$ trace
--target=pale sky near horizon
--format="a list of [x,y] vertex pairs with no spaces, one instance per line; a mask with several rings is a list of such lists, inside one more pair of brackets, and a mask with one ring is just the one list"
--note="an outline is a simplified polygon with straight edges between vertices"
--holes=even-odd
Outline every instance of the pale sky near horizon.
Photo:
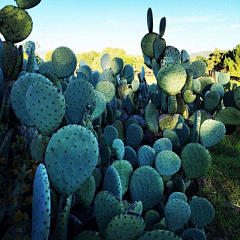
[[[27,10],[33,20],[33,30],[30,35],[24,42],[29,40],[39,42],[40,46],[39,51],[52,50],[60,46],[66,46],[72,49],[76,53],[85,52],[94,50],[100,52],[106,47],[121,48],[126,50],[127,54],[131,54],[142,55],[140,43],[143,36],[148,32],[147,27],[147,11],[150,6],[152,8],[154,22],[153,31],[158,33],[159,29],[159,24],[161,17],[165,16],[167,20],[167,24],[164,37],[167,44],[176,47],[180,50],[184,49],[191,53],[202,51],[212,51],[216,48],[223,50],[231,49],[240,44],[240,0],[170,0],[166,1],[144,0],[124,0],[120,1],[102,0],[69,0],[65,1],[55,0],[42,0],[39,5],[31,9]],[[16,5],[15,0],[0,0],[0,9],[7,5]]]

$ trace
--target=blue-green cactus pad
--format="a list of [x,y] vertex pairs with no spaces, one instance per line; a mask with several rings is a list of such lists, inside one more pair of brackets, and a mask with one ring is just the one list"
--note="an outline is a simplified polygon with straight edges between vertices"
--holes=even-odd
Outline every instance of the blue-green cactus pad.
[[113,126],[109,125],[105,127],[104,130],[104,138],[106,145],[111,146],[112,146],[113,141],[118,138],[118,134],[117,129]]
[[43,62],[39,67],[39,71],[42,75],[44,72],[50,71],[52,73],[56,74],[54,69],[53,66],[52,61],[46,61],[48,62]]
[[117,197],[119,197],[121,200],[123,195],[122,192],[122,184],[120,176],[118,171],[112,166],[111,166],[109,167],[108,167],[105,173],[103,181],[103,190],[106,191],[110,192]]
[[172,142],[167,138],[161,138],[156,141],[155,142],[153,146],[153,148],[156,152],[157,155],[160,151],[169,150],[171,151],[172,149]]
[[138,125],[134,123],[133,123],[127,128],[126,135],[126,145],[132,147],[134,149],[138,147],[141,143],[143,139],[143,132],[142,128]]
[[168,230],[173,231],[175,231],[181,228],[189,221],[191,214],[191,210],[190,205],[186,202],[182,200],[178,199],[173,199],[175,200],[168,201],[168,202],[165,207],[165,218]]
[[217,91],[219,94],[221,98],[222,99],[224,95],[224,89],[223,85],[217,82],[218,83],[215,83],[211,86],[210,91]]
[[216,91],[211,91],[207,93],[206,93],[204,97],[204,109],[209,112],[214,111],[219,103],[221,99],[220,96],[220,94]]
[[145,225],[143,218],[139,215],[131,212],[126,212],[128,213],[122,213],[116,216],[109,222],[105,231],[105,239],[108,240],[115,240],[119,239],[124,240],[134,240],[136,239],[142,235],[144,231]]
[[187,229],[181,233],[181,238],[184,240],[207,240],[205,233],[201,230],[196,228],[189,228]]
[[159,111],[158,113],[157,109],[154,104],[150,102],[150,104],[149,102],[145,109],[145,118],[148,129],[153,133],[157,133],[159,128],[158,123]]
[[173,147],[175,147],[179,145],[179,138],[176,132],[173,131],[169,129],[165,129],[163,132],[163,136],[164,138],[168,138],[171,142]]
[[187,124],[185,123],[178,123],[174,129],[174,132],[176,132],[178,136],[180,145],[183,146],[185,146],[187,143],[190,137],[190,130]]
[[[145,55],[150,62],[149,63],[151,62],[151,58],[154,58],[154,43],[156,38],[160,36],[159,35],[155,33],[151,32],[153,33],[149,33],[144,36],[141,41],[141,48],[144,55],[143,55],[145,58]],[[147,65],[147,62],[146,63]]]
[[131,164],[126,160],[116,160],[118,161],[114,161],[111,166],[113,166],[118,172],[120,177],[122,189],[122,196],[126,193],[129,187],[130,180],[133,173],[133,168]]
[[92,74],[91,82],[94,87],[96,86],[98,82],[101,75],[101,73],[99,71],[95,70]]
[[51,211],[51,204],[50,185],[47,172],[44,164],[41,163],[37,168],[35,175],[33,186],[32,212],[32,239],[35,240],[44,239],[48,239],[50,229]]
[[145,232],[142,236],[137,239],[138,240],[157,240],[155,239],[160,240],[182,240],[182,238],[180,238],[172,232],[165,230],[160,230],[156,229],[158,230],[154,230],[150,232],[149,231]]
[[163,57],[165,49],[166,49],[166,43],[165,39],[164,39],[160,37],[156,37],[156,38],[153,45],[154,51],[154,58],[157,62],[158,61]]
[[102,81],[98,82],[95,89],[101,92],[105,95],[106,101],[108,103],[110,103],[115,96],[115,92],[116,92],[115,86],[112,82],[108,81]]
[[230,80],[230,75],[227,74],[229,73],[227,73],[221,72],[223,73],[219,73],[218,78],[218,82],[222,84],[223,85],[229,84],[228,83]]
[[125,153],[123,159],[124,159],[130,162],[133,168],[134,167],[135,167],[137,163],[137,155],[135,151],[132,147],[128,146],[125,146]]
[[200,128],[200,136],[201,144],[205,146],[206,147],[210,147],[215,145],[222,140],[222,139],[225,135],[226,131],[226,127],[225,126],[222,122],[213,120],[211,119],[209,119],[204,121]]
[[171,194],[170,195],[168,199],[168,201],[174,200],[175,199],[179,199],[184,201],[187,202],[187,197],[184,193],[180,192],[174,192]]
[[164,187],[162,179],[158,172],[153,168],[149,166],[144,166],[137,168],[133,173],[132,177],[130,181],[130,193],[132,201],[134,201],[141,200],[143,204],[143,210],[145,211],[153,208],[160,200],[163,193]]
[[191,64],[190,69],[192,70],[193,76],[194,79],[199,77],[205,74],[207,67],[206,63],[202,60],[197,60],[195,61]]
[[105,229],[112,218],[124,211],[124,206],[120,199],[115,196],[109,192],[104,191],[100,191],[95,198],[94,203],[94,211],[96,218],[98,228],[102,236],[104,236]]
[[111,62],[111,68],[114,73],[114,76],[118,75],[121,71],[123,67],[123,60],[121,58],[115,57]]
[[179,170],[181,166],[181,160],[176,153],[173,152],[168,150],[164,150],[164,151],[159,152],[157,156],[156,155],[155,166],[156,170],[163,176],[169,176],[174,174],[179,171]]
[[126,79],[131,77],[134,73],[134,69],[133,69],[132,65],[128,64],[124,66],[123,71],[123,77]]
[[125,152],[124,144],[122,140],[120,139],[114,139],[112,144],[112,148],[114,149],[116,156],[118,160],[122,160],[124,156]]
[[91,68],[87,65],[82,65],[84,66],[80,66],[77,72],[77,76],[79,72],[80,73],[84,73],[86,75],[87,79],[87,81],[91,81],[92,76],[92,72]]
[[77,64],[77,59],[74,53],[70,48],[61,46],[54,50],[52,56],[52,63],[55,71],[58,78],[66,78],[72,75],[76,68]]
[[39,81],[30,86],[26,94],[26,105],[28,113],[31,119],[39,131],[43,135],[49,135],[56,130],[59,126],[65,114],[65,108],[66,108],[64,96],[61,94],[59,89],[51,84]]
[[236,107],[239,109],[240,109],[240,87],[237,87],[234,91],[233,95]]
[[155,160],[156,153],[154,149],[147,145],[143,145],[143,147],[142,145],[138,151],[138,165],[141,166],[153,166],[153,164]]
[[76,124],[81,123],[82,120],[84,115],[85,109],[88,105],[90,105],[92,109],[95,104],[96,100],[96,96],[95,91],[91,83],[87,81],[77,79],[77,80],[72,81],[68,86],[64,94],[66,101],[67,106],[66,111],[66,115],[69,119],[71,123]]
[[171,57],[175,65],[176,64],[180,64],[181,56],[181,55],[180,51],[176,48],[172,46],[166,46],[165,53],[165,57]]
[[184,68],[179,64],[175,64],[173,65],[165,66],[161,68],[158,72],[157,77],[157,81],[160,88],[166,93],[170,95],[174,95],[181,92],[181,90],[186,82],[187,74]]
[[95,104],[94,109],[91,115],[91,119],[94,120],[101,116],[106,108],[106,99],[104,94],[96,90],[94,92],[95,100]]
[[101,66],[103,71],[107,69],[110,69],[111,67],[111,59],[109,54],[107,53],[103,55],[101,59]]
[[47,78],[39,74],[35,73],[28,73],[17,79],[12,88],[11,95],[11,101],[12,107],[17,117],[21,122],[23,124],[27,126],[34,126],[34,124],[29,115],[26,105],[26,99],[25,97],[28,90],[33,83],[42,81],[47,83],[52,84]]
[[155,224],[159,222],[160,222],[161,219],[159,213],[157,211],[153,210],[149,210],[145,213],[144,218],[144,219],[146,226],[145,230],[148,231],[150,231]]
[[45,157],[45,161],[51,184],[59,193],[65,195],[69,195],[73,193],[91,176],[94,169],[98,161],[98,157],[99,153],[97,140],[91,131],[79,125],[69,125],[62,128],[55,133],[50,140],[47,147]]
[[142,215],[143,210],[143,206],[141,201],[139,200],[140,201],[136,201],[132,204],[130,206],[125,213],[129,211],[137,214]]
[[197,198],[193,198],[189,203],[189,204],[191,208],[191,216],[190,220],[193,221],[197,228],[205,227],[206,226],[212,222],[215,216],[215,212],[214,208],[210,202],[206,199],[201,197],[195,197]]
[[185,173],[187,178],[191,180],[199,178],[205,175],[208,171],[210,167],[211,162],[211,158],[210,154],[206,148],[200,144],[196,143],[189,143],[189,144],[185,146],[181,153],[182,167],[182,168]]

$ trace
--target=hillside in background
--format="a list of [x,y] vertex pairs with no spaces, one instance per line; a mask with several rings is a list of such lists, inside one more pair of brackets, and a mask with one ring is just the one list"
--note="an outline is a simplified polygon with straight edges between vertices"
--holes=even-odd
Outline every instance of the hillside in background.
[[191,53],[189,54],[190,58],[196,58],[197,56],[201,56],[207,58],[208,58],[208,56],[214,51],[200,51],[202,52]]

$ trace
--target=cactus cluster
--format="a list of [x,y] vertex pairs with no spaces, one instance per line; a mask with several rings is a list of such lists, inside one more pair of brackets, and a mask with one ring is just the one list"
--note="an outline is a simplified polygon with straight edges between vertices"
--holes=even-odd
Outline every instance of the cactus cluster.
[[[190,186],[195,180],[204,176],[210,168],[211,158],[208,148],[217,144],[229,131],[229,127],[240,125],[240,88],[229,88],[229,76],[224,73],[219,74],[217,82],[205,74],[206,68],[205,62],[198,60],[192,63],[186,50],[179,51],[176,47],[166,45],[166,41],[163,37],[166,30],[166,17],[161,19],[158,33],[153,32],[153,15],[150,7],[147,13],[148,32],[142,39],[141,46],[146,66],[153,70],[157,83],[149,86],[145,78],[144,66],[136,79],[133,67],[117,57],[112,60],[108,54],[103,55],[101,59],[102,72],[94,71],[83,61],[77,66],[76,56],[70,48],[62,46],[54,50],[51,62],[37,61],[35,55],[35,43],[30,41],[25,44],[24,50],[28,55],[28,59],[24,64],[22,48],[17,49],[14,44],[26,38],[31,31],[32,24],[29,16],[25,10],[38,4],[40,0],[16,0],[18,7],[7,6],[0,11],[0,29],[6,41],[0,41],[0,146],[0,173],[12,167],[10,150],[15,126],[26,140],[26,149],[37,164],[34,173],[32,208],[32,232],[25,235],[34,239],[107,239],[145,240],[154,239],[206,239],[204,228],[213,221],[215,214],[213,205],[205,198],[189,196]],[[5,23],[12,27],[7,31],[3,30]],[[28,174],[25,164],[22,173]],[[19,23],[18,14],[22,14],[22,19]]]

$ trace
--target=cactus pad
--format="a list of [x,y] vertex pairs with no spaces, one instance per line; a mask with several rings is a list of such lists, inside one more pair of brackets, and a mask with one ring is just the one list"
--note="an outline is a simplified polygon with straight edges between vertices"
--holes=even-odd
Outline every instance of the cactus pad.
[[141,166],[153,166],[153,164],[155,160],[155,150],[149,146],[147,145],[143,145],[143,147],[142,145],[138,151],[138,165]]
[[191,64],[190,69],[192,70],[193,76],[194,79],[199,77],[205,74],[207,68],[206,63],[202,60],[197,60],[195,61]]
[[172,232],[165,230],[161,230],[157,229],[155,230],[154,230],[150,232],[145,232],[142,236],[137,239],[138,240],[157,240],[155,239],[162,240],[183,240],[180,238]]
[[115,96],[115,87],[113,83],[109,81],[102,81],[98,82],[95,89],[101,92],[105,95],[106,101],[108,103],[110,103]]

